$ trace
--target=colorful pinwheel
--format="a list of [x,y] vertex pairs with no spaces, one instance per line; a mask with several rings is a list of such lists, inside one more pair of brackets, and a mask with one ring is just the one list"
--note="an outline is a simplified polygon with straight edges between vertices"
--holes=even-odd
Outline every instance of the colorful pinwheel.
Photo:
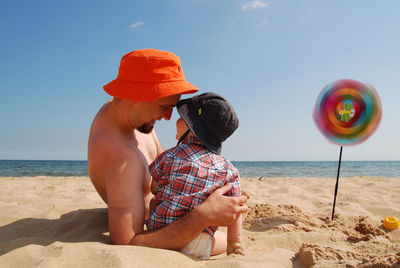
[[319,130],[327,139],[333,143],[341,146],[340,151],[332,214],[331,219],[334,220],[334,214],[339,181],[339,177],[343,146],[348,146],[358,144],[368,139],[375,131],[379,125],[382,115],[381,103],[378,95],[373,86],[349,79],[342,79],[329,84],[323,89],[317,99],[313,113],[314,122]]

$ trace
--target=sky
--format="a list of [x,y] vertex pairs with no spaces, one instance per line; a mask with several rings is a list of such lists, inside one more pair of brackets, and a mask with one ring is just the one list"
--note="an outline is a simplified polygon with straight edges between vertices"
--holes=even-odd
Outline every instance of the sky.
[[[223,144],[222,154],[234,161],[337,161],[340,147],[329,142],[317,129],[312,118],[312,111],[319,93],[327,84],[342,78],[348,78],[372,84],[381,98],[383,115],[380,125],[374,134],[362,144],[344,148],[342,160],[400,160],[399,80],[400,76],[400,1],[344,0],[331,1],[295,0],[248,1],[244,0],[163,0],[119,1],[92,0],[78,1],[23,0],[19,1],[0,1],[0,159],[85,160],[87,155],[87,141],[91,123],[98,110],[111,97],[103,91],[102,86],[116,78],[121,57],[134,49],[153,48],[174,52],[181,58],[186,79],[199,88],[201,93],[211,91],[222,95],[234,106],[240,121],[238,130]],[[157,122],[155,129],[165,149],[175,145],[175,122],[178,117],[175,110],[170,121]]]

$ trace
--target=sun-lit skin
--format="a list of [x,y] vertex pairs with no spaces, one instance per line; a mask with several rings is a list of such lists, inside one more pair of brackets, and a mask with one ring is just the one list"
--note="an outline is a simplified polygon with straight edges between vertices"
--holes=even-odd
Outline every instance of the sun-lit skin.
[[[176,122],[176,131],[177,131],[176,135],[176,139],[179,140],[188,129],[189,131],[189,128],[182,118],[180,117]],[[191,131],[188,136],[192,136],[193,134]]]
[[[136,129],[143,133],[150,133],[152,130],[156,121],[159,121],[163,119],[170,120],[174,108],[176,104],[179,100],[181,96],[180,94],[167,97],[150,102],[135,102],[127,100],[119,99],[114,100],[118,106],[122,106],[122,110],[125,112],[119,116],[121,121],[127,121],[129,127],[126,131],[130,132],[134,129]],[[110,107],[113,108],[112,102]],[[138,115],[138,111],[142,111]]]
[[181,95],[176,95],[164,98],[151,102],[141,102],[137,103],[138,109],[144,111],[148,111],[143,114],[143,119],[149,121],[144,122],[142,125],[137,127],[138,130],[144,133],[149,133],[153,129],[155,122],[163,119],[170,120],[174,108]]

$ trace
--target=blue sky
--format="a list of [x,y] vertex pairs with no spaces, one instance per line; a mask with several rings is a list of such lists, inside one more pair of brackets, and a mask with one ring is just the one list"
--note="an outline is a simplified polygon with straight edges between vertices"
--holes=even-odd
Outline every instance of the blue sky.
[[[299,160],[338,160],[339,147],[328,142],[318,131],[313,122],[311,112],[319,93],[326,84],[342,78],[351,78],[374,85],[382,99],[383,113],[381,125],[372,137],[360,145],[344,148],[342,160],[400,160],[399,87],[400,59],[400,1],[345,0],[331,1],[303,0],[273,1],[216,1],[208,0],[112,1],[95,0],[75,1],[2,1],[0,5],[0,159],[64,159],[75,160],[86,159],[87,140],[91,122],[101,105],[110,98],[101,87],[116,77],[121,57],[134,49],[153,48],[171,51],[180,56],[187,80],[199,87],[201,92],[214,91],[226,97],[236,109],[240,120],[239,130],[223,145],[223,154],[232,160],[294,161]],[[169,148],[175,144],[175,122],[178,116],[175,111],[171,121],[157,123],[156,129],[163,146]]]

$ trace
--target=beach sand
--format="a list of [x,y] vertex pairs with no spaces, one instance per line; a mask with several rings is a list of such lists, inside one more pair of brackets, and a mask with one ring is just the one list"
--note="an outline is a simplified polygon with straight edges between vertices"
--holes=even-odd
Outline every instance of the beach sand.
[[141,247],[111,245],[107,225],[107,211],[105,205],[98,195],[87,177],[38,177],[4,178],[0,179],[0,267],[253,267],[400,267],[400,228],[390,231],[382,228],[382,221],[387,216],[394,216],[400,219],[400,178],[374,178],[370,177],[340,178],[335,214],[335,220],[330,220],[332,210],[333,196],[336,178],[241,178],[242,188],[250,194],[249,211],[244,217],[242,238],[246,249],[246,256],[224,255],[215,256],[207,261],[198,261],[179,252]]

